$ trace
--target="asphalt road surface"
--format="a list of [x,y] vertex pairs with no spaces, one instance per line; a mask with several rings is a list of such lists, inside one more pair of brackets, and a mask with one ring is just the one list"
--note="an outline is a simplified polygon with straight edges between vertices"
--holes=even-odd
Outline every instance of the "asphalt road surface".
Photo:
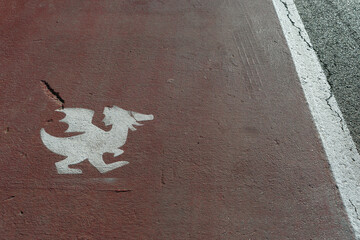
[[360,149],[360,0],[295,0],[296,5],[312,43],[313,47],[317,54],[326,74],[333,93],[339,105],[358,150]]

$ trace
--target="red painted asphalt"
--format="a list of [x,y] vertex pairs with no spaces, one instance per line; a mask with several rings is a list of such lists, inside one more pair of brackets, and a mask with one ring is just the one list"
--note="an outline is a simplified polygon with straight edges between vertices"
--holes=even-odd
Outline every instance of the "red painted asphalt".
[[[271,1],[261,0],[243,1],[197,0],[67,1],[1,1],[0,6],[0,122],[1,126],[0,159],[0,239],[255,239],[350,239],[354,238],[293,65],[292,60]],[[41,141],[39,129],[44,128],[50,135],[67,138],[67,124],[58,121],[64,117],[63,113],[55,112],[62,104],[66,108],[87,108],[95,111],[94,124],[106,130],[111,130],[102,123],[104,107],[113,105],[141,113],[152,114],[156,117],[130,133],[122,155],[115,158],[109,153],[104,155],[105,162],[128,161],[128,165],[101,175],[88,161],[72,166],[83,170],[81,175],[57,174],[55,163],[65,158],[48,150]]]

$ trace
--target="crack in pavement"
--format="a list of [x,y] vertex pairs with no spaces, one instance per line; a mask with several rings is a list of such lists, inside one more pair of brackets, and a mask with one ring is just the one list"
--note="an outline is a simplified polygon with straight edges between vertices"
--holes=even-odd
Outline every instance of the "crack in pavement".
[[350,199],[349,200],[349,201],[354,208],[355,210],[356,215],[358,220],[360,220],[360,216],[359,218],[358,212],[356,207]]
[[298,31],[298,33],[301,39],[305,42],[307,46],[315,52],[318,57],[318,59],[326,73],[327,81],[330,87],[329,92],[330,93],[329,97],[325,99],[331,111],[335,113],[340,120],[340,123],[342,131],[346,131],[344,129],[344,120],[338,112],[334,110],[333,109],[332,105],[330,103],[330,99],[335,96],[333,96],[333,90],[332,92],[333,87],[329,80],[331,78],[332,74],[332,73],[329,69],[327,63],[323,62],[319,56],[320,55],[319,53],[312,45],[303,35],[303,31],[300,27],[296,25],[295,21],[291,18],[291,12],[290,12],[288,4],[282,0],[279,0],[284,6],[287,12],[287,17],[291,23]]
[[41,80],[41,82],[43,85],[47,90],[50,95],[51,93],[52,98],[56,100],[61,104],[61,108],[63,109],[65,104],[65,100],[60,96],[60,93],[55,91],[50,85],[47,81],[43,80]]
[[302,34],[302,31],[300,27],[296,26],[296,24],[294,20],[290,17],[291,14],[289,10],[288,4],[282,0],[279,1],[284,5],[284,6],[287,12],[287,16],[290,21],[294,27],[298,29],[299,36],[301,37],[308,46],[309,48],[313,49],[312,45],[310,44]]
[[325,99],[327,104],[332,112],[334,112],[340,120],[340,126],[343,132],[345,131],[344,126],[344,120],[341,116],[338,111],[335,111],[330,103],[330,99],[334,97],[331,87],[331,84],[329,84],[330,88],[330,93],[329,97]]

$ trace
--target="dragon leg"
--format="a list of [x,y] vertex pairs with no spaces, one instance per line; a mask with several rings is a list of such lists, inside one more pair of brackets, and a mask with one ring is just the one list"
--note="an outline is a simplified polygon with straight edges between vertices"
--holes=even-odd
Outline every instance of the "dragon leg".
[[93,155],[88,158],[89,162],[101,173],[105,173],[107,172],[123,166],[129,163],[130,162],[124,161],[118,161],[113,163],[107,164],[103,161],[102,156],[103,155]]
[[72,158],[68,157],[67,158],[61,161],[55,163],[55,165],[59,174],[81,174],[82,172],[82,170],[81,169],[77,169],[69,168],[70,163],[71,164],[74,164],[74,160]]

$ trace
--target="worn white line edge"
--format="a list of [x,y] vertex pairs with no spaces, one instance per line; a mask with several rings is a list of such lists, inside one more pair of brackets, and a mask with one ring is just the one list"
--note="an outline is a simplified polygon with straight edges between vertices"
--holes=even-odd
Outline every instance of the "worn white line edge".
[[360,239],[360,156],[352,139],[348,128],[336,101],[331,92],[331,88],[327,81],[326,77],[308,36],[293,0],[272,0],[278,16],[290,50],[302,87],[322,142],[344,205],[357,239]]

